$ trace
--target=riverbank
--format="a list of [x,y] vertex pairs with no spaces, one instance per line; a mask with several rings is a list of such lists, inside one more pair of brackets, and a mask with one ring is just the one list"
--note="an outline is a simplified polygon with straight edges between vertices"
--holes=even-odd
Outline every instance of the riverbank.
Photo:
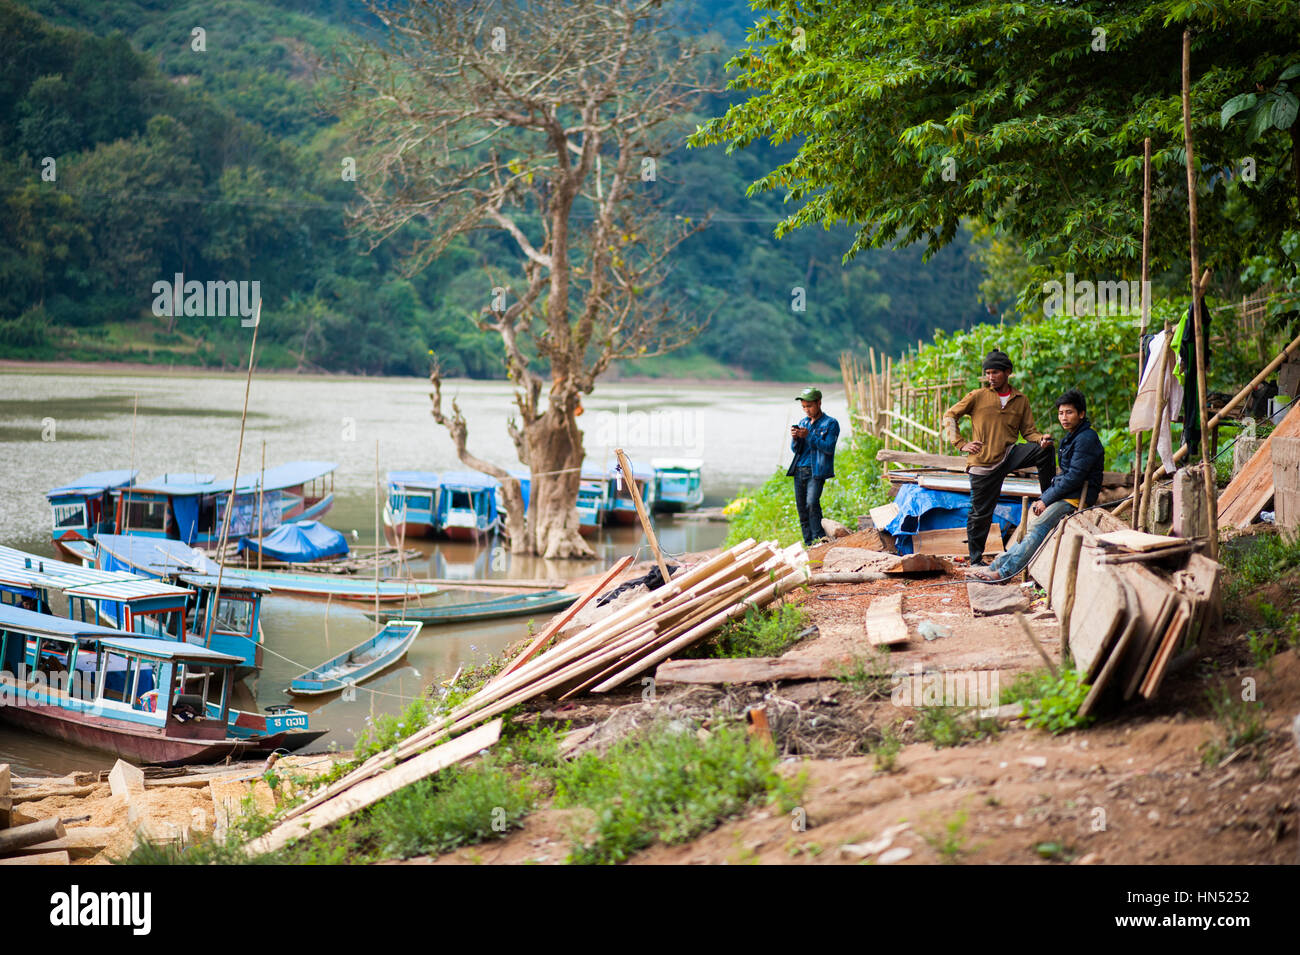
[[[677,684],[660,673],[654,683],[570,700],[536,699],[509,714],[499,743],[482,756],[400,792],[352,818],[350,826],[297,843],[283,862],[404,862],[409,864],[615,862],[634,863],[845,863],[1234,864],[1291,862],[1298,848],[1294,786],[1300,761],[1288,727],[1300,702],[1300,612],[1285,616],[1277,607],[1300,582],[1300,548],[1269,536],[1229,555],[1225,599],[1234,617],[1204,643],[1200,662],[1169,675],[1159,697],[1085,725],[1060,723],[1052,681],[1011,616],[975,617],[960,573],[811,586],[790,594],[780,607],[702,645],[698,663],[731,660],[728,683]],[[985,673],[999,708],[995,715],[899,693],[919,672]],[[899,593],[910,640],[890,652],[871,645],[861,623],[873,599]],[[1058,666],[1059,623],[1032,590],[1031,628]],[[740,674],[756,650],[800,671],[748,683]],[[518,646],[453,687],[450,706],[517,652]],[[1258,686],[1258,704],[1237,702],[1235,687]],[[188,856],[151,852],[137,861],[181,861]],[[1292,568],[1275,582],[1264,576],[1280,562]],[[835,544],[814,549],[813,560],[833,558]],[[917,636],[926,623],[938,630],[936,640]],[[394,723],[378,727],[400,739]]]

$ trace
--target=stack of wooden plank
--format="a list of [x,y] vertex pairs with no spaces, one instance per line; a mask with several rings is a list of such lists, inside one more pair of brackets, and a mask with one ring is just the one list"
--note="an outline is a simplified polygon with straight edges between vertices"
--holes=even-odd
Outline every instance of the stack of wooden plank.
[[1256,453],[1220,494],[1218,500],[1218,522],[1220,527],[1247,527],[1274,496],[1274,477],[1273,446],[1278,439],[1300,437],[1300,416],[1294,406],[1286,415],[1283,420],[1265,440]]
[[458,707],[387,752],[378,755],[289,812],[281,825],[249,846],[257,853],[275,850],[291,840],[333,821],[495,742],[501,721],[462,736],[469,729],[543,693],[564,699],[583,692],[603,693],[623,684],[712,633],[728,621],[744,615],[749,608],[764,606],[809,579],[807,559],[799,544],[782,551],[775,542],[759,543],[749,539],[690,569],[680,570],[665,584],[605,616],[519,666],[503,672]]
[[1166,561],[1183,564],[1170,572],[1140,561],[1108,563],[1102,536],[1132,534],[1121,521],[1102,510],[1090,510],[1062,522],[1031,561],[1028,571],[1050,594],[1051,606],[1061,615],[1069,592],[1067,557],[1071,537],[1081,537],[1067,640],[1073,662],[1091,688],[1080,713],[1091,713],[1107,691],[1119,701],[1154,697],[1178,650],[1194,646],[1220,616],[1220,565],[1197,552],[1164,547]]

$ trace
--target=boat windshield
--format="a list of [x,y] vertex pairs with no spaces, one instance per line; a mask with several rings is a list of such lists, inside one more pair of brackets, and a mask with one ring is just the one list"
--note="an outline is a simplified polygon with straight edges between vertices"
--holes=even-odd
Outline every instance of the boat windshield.
[[76,502],[72,503],[61,503],[54,506],[54,528],[76,528],[80,529],[86,527],[86,510],[84,502]]
[[240,634],[247,634],[251,631],[254,606],[252,601],[244,598],[223,596],[218,605],[215,623],[215,628],[222,632]]
[[161,531],[165,529],[167,505],[166,499],[156,498],[142,498],[130,497],[127,503],[127,513],[126,526],[133,530],[154,530]]

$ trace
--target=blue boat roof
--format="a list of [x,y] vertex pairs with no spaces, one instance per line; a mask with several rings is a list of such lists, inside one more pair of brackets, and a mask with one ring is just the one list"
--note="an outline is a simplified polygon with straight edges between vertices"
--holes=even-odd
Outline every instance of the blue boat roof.
[[[244,590],[264,594],[272,592],[272,588],[235,575],[223,573],[220,577],[220,584],[223,591],[230,590]],[[218,583],[218,578],[216,574],[182,573],[176,575],[178,580],[196,587],[207,589],[214,589]]]
[[423,471],[397,470],[388,472],[387,479],[390,485],[430,490],[438,488],[441,482],[439,474],[435,472]]
[[441,473],[440,485],[443,487],[471,490],[499,487],[499,482],[494,478],[479,472],[459,471]]
[[123,486],[132,483],[139,471],[123,469],[88,473],[68,484],[46,491],[47,498],[68,495],[94,495],[109,489]]
[[0,586],[22,587],[28,589],[42,589],[51,588],[61,590],[71,587],[115,581],[138,579],[136,575],[123,571],[103,571],[36,555],[0,544]]
[[204,646],[177,641],[138,637],[129,634],[118,637],[107,637],[98,639],[101,646],[170,660],[194,660],[213,663],[237,664],[243,662],[243,658],[213,650]]
[[[241,492],[254,492],[260,487],[265,490],[278,490],[303,484],[331,473],[337,468],[337,463],[321,461],[298,461],[266,469],[263,476],[256,472],[240,476],[237,490]],[[233,482],[228,479],[218,481],[212,474],[180,473],[168,473],[136,485],[134,490],[180,496],[188,496],[231,492]]]
[[159,576],[165,576],[187,571],[210,574],[216,566],[214,562],[181,541],[171,539],[131,535],[97,534],[95,540],[98,547],[119,562],[142,573]]
[[132,634],[117,629],[58,616],[31,611],[7,604],[0,604],[0,629],[12,629],[32,634],[62,637],[69,639],[86,638],[130,638]]

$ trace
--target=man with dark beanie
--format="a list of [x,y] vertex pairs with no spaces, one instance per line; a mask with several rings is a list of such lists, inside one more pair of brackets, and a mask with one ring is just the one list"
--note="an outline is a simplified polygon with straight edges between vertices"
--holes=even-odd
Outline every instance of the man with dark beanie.
[[[1005,477],[1012,472],[1026,467],[1037,467],[1040,487],[1045,492],[1056,474],[1055,457],[1051,438],[1037,430],[1027,398],[1008,383],[1013,366],[1006,353],[995,349],[986,356],[982,365],[985,386],[970,392],[944,413],[943,423],[944,437],[967,455],[967,471],[970,477],[971,501],[967,527],[967,540],[971,567],[984,566],[983,553],[994,510]],[[972,438],[967,442],[958,431],[958,421],[967,414],[972,418]],[[1027,443],[1017,443],[1022,435]]]

